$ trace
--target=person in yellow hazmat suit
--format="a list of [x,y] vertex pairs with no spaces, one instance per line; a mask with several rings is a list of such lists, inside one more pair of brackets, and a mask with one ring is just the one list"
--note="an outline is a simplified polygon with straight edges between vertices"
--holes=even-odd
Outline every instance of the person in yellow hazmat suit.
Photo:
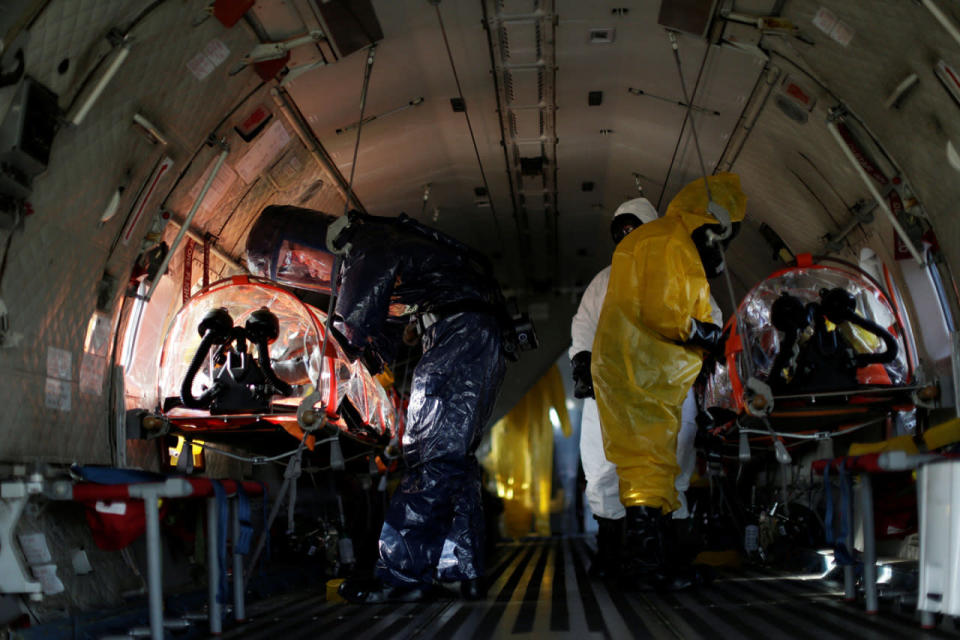
[[[591,352],[610,274],[609,264],[597,274],[584,291],[580,304],[571,324],[571,345],[569,352],[574,383],[574,397],[583,399],[581,418],[580,449],[582,466],[587,484],[585,492],[586,501],[598,525],[597,540],[597,553],[588,573],[593,578],[607,578],[619,574],[625,512],[619,499],[618,480],[615,466],[605,457],[600,424],[591,376]],[[657,210],[645,197],[627,200],[616,209],[610,226],[611,236],[615,246],[641,225],[658,219]]]
[[[737,233],[745,212],[746,199],[737,174],[723,173],[709,178],[709,195],[702,178],[684,187],[670,203],[664,216],[637,229],[617,246],[612,261],[610,278],[593,346],[591,368],[607,458],[617,466],[621,501],[626,511],[626,549],[632,556],[630,572],[658,587],[681,588],[693,583],[693,577],[673,560],[667,528],[667,515],[681,506],[674,483],[679,470],[677,463],[677,438],[684,399],[700,371],[705,353],[722,354],[724,338],[721,328],[711,322],[709,278],[719,276],[724,270],[723,250]],[[712,215],[718,204],[729,216]]]

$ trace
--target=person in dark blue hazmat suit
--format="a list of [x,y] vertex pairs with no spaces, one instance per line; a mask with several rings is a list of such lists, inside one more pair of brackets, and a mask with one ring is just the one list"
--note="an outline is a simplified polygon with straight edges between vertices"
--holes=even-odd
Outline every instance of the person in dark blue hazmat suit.
[[474,455],[504,376],[502,295],[485,258],[472,249],[406,216],[385,219],[352,212],[331,225],[326,235],[328,249],[343,256],[333,330],[351,358],[364,356],[365,361],[384,359],[384,328],[390,314],[415,317],[421,331],[423,354],[414,370],[406,426],[401,445],[406,470],[388,508],[380,537],[375,581],[348,580],[340,586],[340,594],[352,603],[411,602],[430,597],[435,580],[460,583],[464,597],[483,596],[483,519],[479,465]]

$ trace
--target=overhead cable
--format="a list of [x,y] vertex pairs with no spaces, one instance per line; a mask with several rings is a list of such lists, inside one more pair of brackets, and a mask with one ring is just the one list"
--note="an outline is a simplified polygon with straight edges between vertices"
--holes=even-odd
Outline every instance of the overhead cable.
[[[496,213],[494,201],[487,179],[480,156],[477,142],[472,125],[468,109],[465,105],[464,114],[475,153],[481,176],[489,201],[491,213],[499,242],[503,246],[503,239]],[[462,89],[440,10],[438,3],[435,8],[438,21],[449,61],[456,85],[459,99],[466,105]]]

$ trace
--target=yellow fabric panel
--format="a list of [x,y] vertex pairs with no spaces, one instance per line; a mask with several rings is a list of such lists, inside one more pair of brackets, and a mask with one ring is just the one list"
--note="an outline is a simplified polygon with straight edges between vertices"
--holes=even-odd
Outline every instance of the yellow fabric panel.
[[[692,317],[707,323],[711,320],[710,290],[696,247],[689,235],[703,224],[717,224],[717,220],[706,212],[708,201],[702,178],[684,187],[669,205],[665,216],[632,232],[615,249],[609,283],[593,345],[592,370],[606,455],[617,467],[623,506],[651,506],[669,513],[680,506],[673,482],[677,473],[676,443],[683,400],[703,364],[700,350],[676,344],[689,337]],[[714,200],[726,208],[734,222],[743,220],[746,200],[736,174],[720,174],[709,179]]]
[[374,377],[386,391],[392,388],[395,382],[395,377],[391,369],[387,365],[383,365],[383,370]]
[[[901,451],[911,454],[917,454],[919,451],[913,438],[907,434],[879,442],[869,443],[852,443],[847,454],[852,456],[891,451]],[[923,435],[924,441],[929,451],[960,442],[960,419],[955,418],[929,429]]]
[[490,437],[491,451],[482,464],[496,483],[497,492],[504,502],[504,533],[510,537],[522,537],[533,533],[546,536],[551,534],[549,519],[551,511],[557,507],[551,504],[552,486],[554,428],[550,418],[550,409],[555,410],[563,435],[568,438],[571,433],[571,426],[565,403],[566,397],[561,376],[557,367],[553,366],[503,419],[493,426]]
[[895,451],[902,451],[912,455],[918,453],[917,447],[911,436],[905,435],[878,442],[866,443],[851,443],[847,456],[855,456],[876,453]]
[[699,565],[703,565],[715,567],[740,568],[742,565],[742,559],[738,550],[727,550],[725,551],[703,551],[698,554],[692,564]]
[[673,484],[679,469],[676,462],[676,450],[682,403],[702,364],[702,358],[698,350],[682,346],[664,339],[658,334],[632,322],[613,306],[609,311],[605,305],[599,325],[608,329],[597,334],[593,349],[592,369],[606,456],[618,469],[621,502],[625,506],[651,506],[669,512],[681,507]]
[[844,337],[851,345],[857,353],[875,353],[880,351],[883,344],[882,340],[877,336],[857,326],[850,323],[844,323],[840,329],[841,333]]

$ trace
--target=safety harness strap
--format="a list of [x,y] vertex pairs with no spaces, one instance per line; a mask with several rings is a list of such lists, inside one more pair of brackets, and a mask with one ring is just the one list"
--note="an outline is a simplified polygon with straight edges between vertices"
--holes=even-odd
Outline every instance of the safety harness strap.
[[251,509],[249,497],[243,488],[241,483],[237,482],[237,511],[239,523],[239,530],[237,539],[233,540],[233,550],[234,554],[246,555],[249,554],[253,535],[253,527],[251,523]]
[[837,565],[853,565],[855,561],[851,552],[846,543],[850,528],[849,516],[852,509],[852,496],[850,475],[846,470],[846,465],[843,464],[839,472],[841,495],[840,528],[840,532],[834,547],[834,558]]
[[213,488],[218,512],[218,526],[216,532],[208,532],[208,544],[216,544],[220,574],[217,591],[217,601],[221,603],[227,603],[228,578],[226,560],[227,528],[226,524],[228,520],[228,503],[225,489],[220,481],[211,479],[211,484]]

